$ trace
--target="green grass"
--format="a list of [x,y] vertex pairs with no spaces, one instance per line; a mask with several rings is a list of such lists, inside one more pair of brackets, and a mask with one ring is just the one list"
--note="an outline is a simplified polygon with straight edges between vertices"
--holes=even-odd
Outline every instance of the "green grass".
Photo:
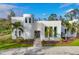
[[33,45],[31,44],[24,44],[16,42],[15,41],[11,39],[11,34],[7,34],[9,35],[0,36],[0,50],[2,50],[14,48],[27,47],[31,47]]
[[20,44],[11,39],[11,32],[12,30],[11,25],[11,21],[9,20],[0,20],[0,50],[8,49],[15,48],[25,47],[29,47],[33,45],[31,44],[21,44],[23,43]]
[[12,43],[8,44],[10,43],[8,43],[0,45],[0,50],[2,50],[14,48],[26,47],[31,47],[33,45],[29,44],[24,44]]
[[0,40],[0,50],[9,49],[14,48],[27,47],[31,47],[33,45],[31,44],[26,44],[18,43],[11,39],[7,39],[9,40]]
[[12,30],[11,25],[11,21],[9,20],[0,20],[0,36],[2,36],[10,34]]
[[79,38],[78,38],[76,39],[75,39],[71,41],[59,43],[54,46],[79,46]]
[[71,46],[79,46],[79,39],[76,39],[70,43],[68,44]]

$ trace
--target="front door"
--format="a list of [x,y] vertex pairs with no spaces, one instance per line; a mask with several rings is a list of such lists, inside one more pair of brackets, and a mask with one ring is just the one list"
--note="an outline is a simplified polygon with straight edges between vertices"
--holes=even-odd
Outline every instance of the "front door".
[[40,38],[40,31],[34,31],[34,34],[35,38]]

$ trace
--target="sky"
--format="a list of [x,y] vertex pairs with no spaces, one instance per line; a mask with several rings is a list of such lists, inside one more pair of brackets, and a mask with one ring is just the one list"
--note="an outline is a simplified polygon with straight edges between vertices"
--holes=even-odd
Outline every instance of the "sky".
[[66,3],[1,3],[0,6],[0,18],[6,18],[9,13],[9,10],[12,9],[13,9],[13,10],[16,14],[16,16],[22,16],[24,14],[32,14],[36,17],[34,18],[48,18],[49,15],[53,13],[58,15],[59,17],[61,15],[62,16],[68,11],[75,8],[79,8],[79,4],[71,3],[70,4]]

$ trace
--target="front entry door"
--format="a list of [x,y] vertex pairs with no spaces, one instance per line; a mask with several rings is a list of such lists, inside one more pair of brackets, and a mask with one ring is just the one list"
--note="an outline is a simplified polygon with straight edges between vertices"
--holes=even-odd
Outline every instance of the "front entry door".
[[40,31],[35,31],[34,34],[35,38],[40,38]]

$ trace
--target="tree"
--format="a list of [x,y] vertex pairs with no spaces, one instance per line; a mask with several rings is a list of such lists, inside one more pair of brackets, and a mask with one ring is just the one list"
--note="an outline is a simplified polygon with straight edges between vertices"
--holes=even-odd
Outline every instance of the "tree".
[[75,10],[74,8],[75,14],[75,18],[79,18],[79,9],[77,7]]
[[[18,29],[22,32],[23,32],[23,27],[20,22],[14,22],[16,23],[12,23],[13,27],[14,30],[15,28],[17,33]],[[16,36],[17,36],[17,35],[16,34]]]
[[16,16],[13,10],[11,9],[9,10],[8,19],[11,20],[11,16],[12,17]]
[[66,19],[69,20],[73,20],[73,16],[75,16],[75,15],[71,13],[66,13],[68,14],[65,14]]
[[75,22],[74,21],[73,26],[75,30],[75,33],[76,31],[78,35],[79,33],[79,22]]
[[71,20],[73,20],[73,18],[79,18],[79,9],[77,8],[75,9],[74,9],[69,12],[65,14],[66,19]]
[[68,34],[70,31],[71,33],[72,26],[69,22],[68,20],[64,20],[63,19],[62,24],[65,28],[65,30],[66,32],[62,34],[65,36],[65,40],[67,40]]
[[64,21],[62,20],[66,20],[61,16],[59,16],[59,20]]
[[49,21],[53,20],[57,20],[57,15],[56,14],[51,14],[48,18],[48,20],[51,20]]

